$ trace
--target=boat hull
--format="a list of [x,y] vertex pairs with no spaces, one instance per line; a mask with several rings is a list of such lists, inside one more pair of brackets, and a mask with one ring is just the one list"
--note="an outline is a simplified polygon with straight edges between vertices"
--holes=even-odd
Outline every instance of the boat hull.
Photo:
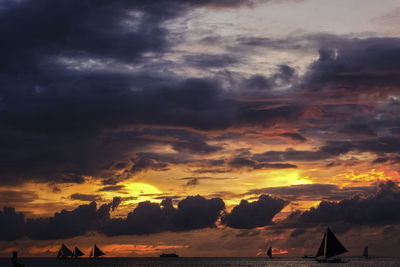
[[178,255],[174,253],[170,254],[166,254],[164,253],[159,256],[162,258],[178,258],[179,256]]
[[330,258],[332,259],[320,258],[321,259],[316,258],[315,260],[320,263],[345,263],[349,262],[347,260],[343,260],[340,258]]

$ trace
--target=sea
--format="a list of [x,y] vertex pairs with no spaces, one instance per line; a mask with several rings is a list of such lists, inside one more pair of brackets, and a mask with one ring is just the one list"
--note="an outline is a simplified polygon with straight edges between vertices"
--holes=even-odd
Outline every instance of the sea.
[[[198,258],[183,257],[179,258],[121,258],[83,259],[58,260],[54,258],[22,258],[18,260],[26,267],[59,267],[68,266],[85,267],[89,266],[104,267],[110,266],[115,267],[177,267],[229,267],[251,267],[255,266],[260,267],[275,267],[279,266],[296,267],[303,267],[316,266],[320,267],[327,266],[366,267],[370,266],[387,267],[400,267],[400,258],[375,258],[370,259],[356,258],[342,258],[348,263],[319,263],[312,259],[294,258],[276,258],[272,259],[256,258]],[[10,259],[4,258],[0,258],[0,266],[12,266]]]

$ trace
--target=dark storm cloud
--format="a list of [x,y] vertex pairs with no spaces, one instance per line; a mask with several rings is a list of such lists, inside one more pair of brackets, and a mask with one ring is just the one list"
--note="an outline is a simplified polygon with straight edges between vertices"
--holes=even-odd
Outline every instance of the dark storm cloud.
[[[204,130],[221,129],[234,125],[247,125],[255,122],[268,127],[280,121],[291,120],[301,116],[301,107],[287,105],[280,107],[266,107],[264,103],[244,103],[233,100],[228,100],[216,81],[211,80],[191,79],[165,86],[150,88],[143,91],[128,91],[128,84],[112,90],[98,91],[99,88],[91,83],[100,84],[107,74],[100,77],[85,79],[75,87],[67,87],[57,92],[57,81],[54,88],[37,93],[33,92],[27,93],[11,91],[4,100],[8,107],[2,113],[3,138],[4,146],[1,157],[0,169],[4,177],[13,177],[14,179],[2,179],[3,182],[19,182],[18,180],[35,179],[83,183],[83,175],[99,175],[99,166],[106,166],[112,161],[120,161],[125,151],[144,150],[157,140],[117,132],[104,133],[105,129],[136,124],[150,124],[174,126],[184,126]],[[206,140],[182,135],[183,139],[169,142],[165,141],[160,143],[169,144],[177,151],[204,154],[220,151],[221,147],[207,144]],[[110,81],[110,89],[114,87]],[[103,172],[103,176],[110,175]],[[122,79],[117,79],[119,84]]]
[[143,171],[148,170],[167,170],[170,164],[180,164],[189,163],[193,161],[191,157],[183,153],[162,153],[144,152],[140,152],[135,154],[133,158],[131,158],[132,166],[129,171],[130,173],[134,173]]
[[209,199],[199,196],[190,196],[178,202],[178,208],[173,207],[171,198],[164,199],[161,204],[148,202],[142,202],[131,212],[123,219],[110,219],[110,211],[116,209],[125,198],[114,197],[111,203],[102,205],[97,209],[97,203],[93,202],[87,205],[81,205],[77,208],[71,211],[63,210],[54,214],[54,216],[46,218],[24,219],[24,213],[16,213],[13,208],[4,208],[4,211],[0,211],[0,225],[3,231],[0,239],[5,240],[13,240],[21,238],[25,236],[33,240],[49,240],[69,238],[86,234],[89,231],[98,231],[109,236],[132,234],[142,235],[168,231],[186,231],[214,227],[221,213],[225,208],[224,202],[218,198]]
[[[129,140],[118,140],[116,130],[136,124],[186,127],[204,130],[223,129],[236,124],[247,124],[254,121],[270,125],[292,113],[290,106],[277,110],[271,109],[267,111],[239,101],[230,100],[218,81],[214,79],[193,79],[171,75],[157,76],[156,70],[150,74],[147,70],[127,73],[111,66],[122,64],[140,64],[148,60],[148,53],[161,54],[171,48],[175,41],[169,34],[165,22],[178,17],[194,7],[229,8],[250,5],[253,1],[238,0],[222,1],[130,1],[126,0],[108,1],[94,1],[88,0],[77,2],[62,0],[57,2],[46,0],[32,1],[4,1],[0,13],[0,31],[2,47],[0,54],[0,107],[1,143],[0,161],[1,183],[19,183],[29,180],[51,181],[57,183],[84,183],[85,175],[105,177],[112,180],[112,170],[100,169],[112,162],[126,161],[130,159],[120,157],[128,151],[144,149],[157,141],[138,136]],[[168,143],[179,152],[185,152],[205,154],[218,151],[222,147],[209,145],[205,139],[187,138],[183,137]],[[117,169],[128,168],[121,163],[112,167]]]
[[223,7],[232,7],[253,2],[244,0],[218,1],[145,1],[139,0],[97,1],[89,0],[77,2],[64,0],[56,1],[46,0],[34,1],[27,0],[23,1],[8,1],[3,4],[0,13],[0,31],[2,38],[2,51],[0,55],[0,72],[37,71],[40,65],[48,63],[54,56],[62,55],[69,56],[84,56],[92,58],[109,58],[127,62],[138,60],[146,52],[161,52],[168,47],[167,35],[168,31],[161,25],[165,21],[176,17],[192,7],[208,6]]
[[[0,34],[3,48],[0,52],[0,128],[0,163],[1,183],[16,184],[31,180],[58,183],[85,183],[85,176],[102,177],[104,185],[114,185],[132,174],[151,169],[165,172],[171,164],[186,163],[137,154],[151,150],[152,144],[170,146],[178,153],[204,155],[222,151],[224,146],[210,143],[207,132],[249,126],[270,127],[280,123],[289,123],[301,119],[307,107],[300,97],[295,99],[254,101],[240,99],[229,91],[221,77],[191,78],[164,71],[171,65],[158,66],[158,61],[164,52],[169,51],[179,42],[177,35],[170,35],[167,22],[196,7],[229,8],[252,4],[253,1],[238,0],[216,1],[130,1],[126,0],[108,1],[95,1],[87,0],[78,2],[41,0],[37,1],[5,1],[0,12]],[[386,85],[391,88],[390,82],[396,83],[396,57],[398,42],[396,38],[366,39],[348,39],[330,35],[316,35],[305,38],[316,47],[321,47],[320,58],[311,65],[304,78],[300,78],[294,69],[287,65],[280,65],[270,77],[256,76],[242,79],[238,84],[255,90],[282,86],[296,90],[294,84],[303,84],[306,92],[317,92],[321,89],[352,85],[358,79],[366,79],[362,84]],[[316,160],[328,158],[352,150],[382,152],[390,147],[379,149],[380,143],[373,147],[359,143],[350,144],[338,141],[339,150],[334,150],[329,143],[317,151],[299,151],[269,152],[249,158],[233,160],[232,166],[255,168],[290,168],[296,166],[282,161]],[[237,58],[232,54],[223,54],[217,57],[201,54],[186,58],[201,67],[233,64]],[[266,45],[285,48],[283,40],[255,39],[247,38],[236,41],[243,46]],[[200,167],[197,172],[228,172],[230,168]],[[286,46],[292,42],[291,49],[302,49],[300,37],[294,43],[288,38]],[[131,129],[138,126],[147,128],[158,127],[155,131]],[[360,127],[345,128],[344,132],[355,131]],[[151,72],[143,65],[151,64]],[[290,136],[300,141],[301,136]],[[116,176],[116,170],[124,173]],[[160,129],[164,127],[181,129]],[[344,110],[339,104],[337,109]]]
[[[51,71],[38,69],[39,64],[35,68],[35,76],[31,73],[24,76],[1,75],[0,79],[4,85],[0,93],[4,107],[0,122],[2,126],[1,140],[4,144],[0,161],[0,169],[4,177],[9,177],[14,179],[2,179],[3,182],[16,183],[31,179],[70,183],[84,183],[83,175],[99,175],[99,166],[106,166],[111,161],[120,159],[120,155],[129,150],[144,148],[157,141],[139,136],[126,135],[118,132],[104,133],[104,129],[110,129],[135,124],[154,124],[174,126],[183,126],[205,130],[225,128],[235,124],[244,124],[254,122],[272,124],[298,113],[298,109],[290,106],[267,109],[261,109],[255,105],[229,100],[216,80],[208,79],[168,79],[152,77],[143,74],[129,75],[110,73],[76,72],[58,67]],[[54,53],[46,46],[51,42],[56,51],[67,49],[72,54],[79,50],[78,56],[89,53],[104,53],[104,57],[112,57],[119,61],[119,56],[108,52],[107,47],[98,50],[87,47],[93,40],[79,40],[79,46],[74,46],[77,36],[69,37],[70,32],[64,33],[63,29],[77,28],[73,35],[87,30],[92,35],[99,34],[96,43],[109,35],[119,25],[120,13],[126,12],[125,8],[137,10],[138,6],[129,6],[127,2],[121,1],[110,4],[103,2],[94,9],[90,8],[90,1],[75,6],[69,2],[63,2],[54,11],[54,18],[67,21],[57,29],[58,35],[52,36],[52,23],[45,23],[40,20],[46,20],[46,7],[54,5],[43,1],[28,12],[30,1],[9,8],[10,14],[3,10],[5,15],[4,20],[11,19],[19,12],[27,12],[32,16],[39,16],[36,28],[43,28],[43,41],[40,36],[27,34],[27,38],[40,38],[36,45],[23,48],[9,44],[16,49],[23,49],[27,57],[20,60],[34,62],[42,53]],[[160,142],[171,144],[176,151],[205,154],[219,151],[222,147],[209,145],[204,138],[200,138],[180,135],[181,139],[171,142]],[[110,23],[109,27],[98,27],[100,31],[89,28],[103,15],[106,9],[107,13],[100,25]],[[68,8],[72,8],[83,22],[77,22],[66,16],[62,16],[58,13],[68,14]],[[140,5],[144,13],[149,12],[150,17],[157,13],[153,5]],[[146,90],[131,91],[133,85]],[[113,166],[118,169],[124,168],[124,163]],[[12,70],[12,66],[4,65],[8,70]],[[14,55],[11,50],[5,57]],[[29,20],[23,21],[19,24],[27,24]],[[54,41],[45,38],[60,38]],[[111,30],[103,33],[104,28]],[[111,174],[102,173],[104,177]],[[36,53],[32,57],[28,53]],[[4,31],[10,31],[8,26]]]
[[396,164],[400,163],[400,156],[385,156],[387,157],[382,157],[376,158],[373,162],[374,164],[385,163]]
[[200,196],[186,197],[178,203],[178,208],[173,207],[171,199],[166,199],[162,201],[161,205],[149,202],[140,202],[133,212],[129,213],[126,219],[111,219],[100,231],[109,236],[129,234],[136,234],[138,235],[155,233],[167,231],[185,231],[205,228],[210,227],[215,227],[216,222],[219,217],[220,213],[225,207],[224,202],[220,199],[216,198],[208,200]]
[[361,136],[359,135],[373,136],[377,136],[376,132],[367,124],[347,124],[349,125],[345,125],[340,131],[339,129],[339,133],[345,133],[350,135]]
[[[350,94],[362,91],[368,92],[369,91],[379,89],[379,93],[376,97],[381,97],[385,95],[389,92],[397,90],[400,82],[399,76],[400,66],[399,64],[400,38],[356,38],[340,36],[329,34],[309,34],[303,35],[291,36],[279,39],[265,38],[246,36],[241,36],[229,42],[235,42],[229,48],[234,52],[246,53],[250,51],[254,48],[264,48],[278,50],[287,50],[312,54],[319,50],[319,58],[309,66],[307,72],[300,80],[301,87],[314,94],[303,97],[311,97],[316,99],[326,99],[324,95],[315,94],[315,93],[325,91],[331,91],[330,99],[337,99],[345,98]],[[262,77],[258,77],[261,83],[265,85],[267,80]],[[219,40],[219,42],[228,42],[228,40]]]
[[73,200],[89,201],[90,202],[97,201],[101,200],[101,196],[99,195],[87,194],[75,193],[73,194],[69,197]]
[[306,87],[312,90],[334,90],[341,89],[353,91],[367,90],[379,88],[391,89],[392,90],[398,87],[400,83],[399,75],[400,69],[399,59],[400,45],[400,39],[396,38],[371,38],[367,39],[344,39],[331,45],[327,44],[320,49],[320,58],[311,65],[305,79],[306,83]]
[[321,160],[332,156],[328,153],[323,151],[305,151],[290,149],[283,151],[269,151],[262,153],[257,153],[252,156],[253,160],[260,162],[272,162],[293,161],[316,161]]
[[218,146],[212,146],[202,141],[198,140],[191,142],[174,142],[173,147],[176,151],[181,152],[186,152],[202,154],[207,154],[215,152],[222,150],[222,147]]
[[400,222],[400,216],[398,212],[400,208],[400,190],[398,185],[391,181],[379,183],[376,193],[368,195],[356,195],[351,198],[341,200],[336,202],[326,201],[322,201],[316,208],[312,208],[302,213],[297,212],[288,217],[287,222],[290,222],[290,224],[302,227],[311,227],[322,224],[323,225],[336,224],[347,225],[345,224],[356,225],[380,225],[395,224]]
[[4,240],[9,241],[17,239],[21,237],[25,234],[25,223],[24,214],[15,212],[15,209],[10,207],[4,207],[2,212],[0,209],[0,240]]
[[396,135],[400,135],[400,127],[396,127],[391,129],[391,133]]
[[234,65],[240,62],[240,60],[231,55],[227,54],[199,54],[195,55],[191,55],[185,56],[185,62],[190,65],[194,66],[198,68],[223,68],[229,66]]
[[100,225],[109,219],[110,213],[110,204],[103,204],[98,210],[96,203],[92,202],[91,204],[85,205],[81,205],[77,208],[71,211],[64,210],[59,213],[55,213],[54,217],[34,219],[28,219],[26,222],[26,231],[29,238],[35,240],[63,239],[85,234],[88,230],[95,230]]
[[199,168],[201,169],[196,169],[191,172],[201,174],[216,173],[228,173],[232,171],[232,169],[222,168]]
[[255,89],[259,90],[270,89],[273,87],[273,82],[271,81],[266,77],[262,75],[259,74],[251,76],[246,82],[246,85],[248,88]]
[[106,223],[101,232],[109,236],[121,235],[128,234],[147,234],[156,233],[164,231],[167,227],[168,222],[168,218],[166,212],[161,208],[159,204],[155,203],[147,202],[140,202],[133,212],[129,213],[126,219],[112,219]]
[[[173,207],[171,198],[164,199],[160,204],[148,202],[142,202],[124,218],[110,219],[110,211],[117,208],[124,198],[116,197],[108,204],[104,204],[97,210],[95,201],[87,205],[82,205],[71,211],[64,210],[48,218],[27,219],[25,223],[23,213],[15,213],[14,208],[5,208],[4,212],[0,212],[0,224],[16,231],[2,235],[7,240],[14,240],[26,236],[34,240],[48,240],[69,238],[85,234],[89,231],[97,231],[108,236],[128,235],[133,234],[140,235],[171,231],[177,232],[214,227],[220,217],[223,224],[229,227],[241,229],[249,229],[273,224],[272,220],[289,202],[281,198],[261,195],[257,201],[251,202],[243,200],[228,213],[223,213],[225,205],[221,198],[207,199],[199,195],[187,197],[179,201],[177,208]],[[382,225],[396,223],[400,220],[396,214],[400,204],[400,191],[398,186],[391,181],[379,184],[378,192],[364,196],[357,196],[337,202],[322,201],[318,207],[302,213],[298,212],[293,213],[283,222],[274,227],[304,228],[313,227],[317,225],[334,223],[338,229],[350,228],[352,224]],[[360,193],[368,194],[372,188],[347,188],[339,189],[335,186],[325,185],[305,185],[286,187],[261,189],[248,192],[248,194],[270,193],[279,195],[285,198],[296,200],[304,194],[315,194],[315,190],[323,191],[319,194],[323,199],[338,199],[338,195],[344,197],[349,194]]]
[[[313,53],[322,47],[331,46],[337,46],[342,44],[344,39],[343,37],[331,34],[324,34],[321,33],[317,34],[312,34],[288,36],[279,39],[275,38],[261,37],[248,36],[242,35],[228,41],[235,44],[230,46],[230,50],[236,52],[246,52],[250,49],[257,48],[266,48],[270,50],[287,51],[293,51],[305,53]],[[223,42],[222,38],[212,36],[208,36],[202,40],[207,43],[219,42]]]
[[[80,55],[97,58],[111,58],[129,62],[140,57],[142,52],[159,51],[166,47],[166,31],[158,24],[163,20],[176,14],[176,10],[169,9],[164,5],[164,12],[160,12],[163,5],[156,7],[155,3],[144,5],[138,1],[83,1],[79,2],[67,1],[60,1],[56,2],[47,0],[33,1],[9,1],[7,5],[2,8],[0,16],[0,32],[2,36],[4,50],[0,55],[0,71],[5,72],[37,71],[41,64],[45,64],[54,56],[63,54],[67,56],[76,56]],[[137,30],[132,30],[120,25],[125,21],[137,24]],[[142,16],[131,15],[128,11],[136,11],[143,12]]]
[[296,70],[288,65],[280,65],[274,74],[268,77],[260,74],[256,74],[245,80],[243,86],[246,90],[250,89],[257,90],[269,90],[281,86],[287,85],[293,82],[297,77]]
[[20,202],[21,203],[27,202],[31,202],[39,198],[38,194],[37,194],[33,191],[26,190],[22,191],[8,190],[0,190],[0,203],[4,204],[5,203],[9,203],[11,204]]
[[131,160],[133,164],[132,168],[130,170],[131,173],[142,172],[140,171],[152,169],[153,170],[166,170],[166,169],[168,165],[167,163],[161,162],[158,161],[153,158],[144,156],[138,156],[140,157],[132,158]]
[[225,209],[225,205],[221,198],[215,198],[208,200],[198,195],[198,196],[189,197],[179,202],[177,211],[175,215],[172,220],[177,230],[185,230],[200,229],[210,227],[215,227],[216,222],[219,217],[221,211]]
[[331,158],[343,154],[345,154],[351,151],[366,152],[370,152],[378,155],[382,155],[388,153],[398,153],[400,146],[400,139],[389,136],[380,137],[367,139],[354,141],[328,141],[316,151],[305,151],[290,149],[283,151],[269,151],[262,153],[257,153],[252,156],[252,160],[238,161],[238,164],[249,164],[254,161],[259,162],[266,162],[299,161],[317,161]]
[[[131,143],[137,146],[145,146],[149,144],[160,144],[171,145],[173,149],[179,152],[189,152],[195,154],[209,154],[223,149],[219,146],[209,145],[207,142],[209,138],[206,134],[201,134],[193,131],[180,129],[172,129],[158,128],[154,128],[140,128],[131,130],[112,132],[108,133],[104,138],[104,142],[109,145],[114,144],[122,144]],[[122,168],[115,165],[115,168],[121,169]],[[118,165],[122,166],[123,163]]]
[[224,180],[228,180],[235,179],[237,178],[233,178],[215,177],[186,177],[178,179],[179,180],[187,181],[186,184],[186,186],[195,186],[199,184],[201,180],[219,181]]
[[278,198],[271,197],[266,195],[261,195],[258,200],[253,202],[249,202],[245,200],[241,200],[240,204],[234,207],[231,212],[222,217],[222,222],[228,226],[234,228],[245,229],[249,229],[273,224],[272,220],[274,216],[282,210],[289,202],[285,200]]
[[126,188],[125,187],[124,185],[110,185],[112,186],[107,186],[103,187],[97,191],[101,192],[109,192],[118,191],[122,191]]
[[241,157],[237,157],[233,159],[229,162],[229,166],[233,168],[242,168],[244,167],[253,169],[257,170],[258,169],[276,169],[293,168],[297,168],[297,166],[292,164],[284,163],[258,163],[255,161],[247,158]]
[[122,198],[120,197],[113,197],[113,199],[111,203],[110,202],[111,206],[111,210],[113,211],[118,208],[118,207],[121,203],[122,202]]
[[400,146],[400,139],[389,136],[381,137],[356,141],[330,141],[320,148],[320,151],[327,153],[331,155],[337,155],[345,153],[354,150],[361,152],[371,152],[376,154],[389,153],[398,153]]
[[250,190],[243,195],[253,195],[268,194],[272,195],[293,201],[304,200],[341,200],[345,198],[349,198],[356,194],[368,194],[372,193],[376,191],[376,187],[373,186],[369,187],[347,187],[339,188],[338,186],[330,184],[307,184],[303,185],[297,185],[278,187],[273,187],[254,189]]
[[284,134],[280,134],[279,136],[286,137],[292,139],[296,141],[303,142],[307,141],[307,139],[305,137],[298,133],[282,133]]

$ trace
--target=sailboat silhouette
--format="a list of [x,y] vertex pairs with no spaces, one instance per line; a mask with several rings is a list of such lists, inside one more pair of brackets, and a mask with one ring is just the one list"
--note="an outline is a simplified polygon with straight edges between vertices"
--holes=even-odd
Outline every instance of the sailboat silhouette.
[[96,243],[92,249],[91,248],[90,256],[88,257],[93,258],[97,258],[103,255],[105,255],[105,253],[100,250],[96,245]]
[[69,248],[67,247],[63,244],[62,244],[58,252],[57,257],[59,259],[66,259],[70,258],[73,254],[71,250],[67,249]]
[[368,250],[368,246],[366,246],[363,252],[362,256],[366,259],[370,259]]
[[77,258],[84,255],[84,253],[80,250],[78,249],[80,248],[75,247],[73,252],[72,255],[73,258]]
[[272,247],[270,246],[267,252],[268,257],[271,259],[272,259]]
[[336,263],[345,262],[338,258],[332,258],[340,254],[347,252],[347,250],[340,242],[329,228],[327,228],[319,248],[315,257],[318,262],[323,262],[328,263],[332,262]]

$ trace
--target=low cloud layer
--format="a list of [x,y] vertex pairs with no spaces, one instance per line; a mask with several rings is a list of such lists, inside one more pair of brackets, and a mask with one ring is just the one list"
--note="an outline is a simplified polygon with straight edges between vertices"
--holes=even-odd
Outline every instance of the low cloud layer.
[[259,199],[253,202],[249,202],[245,200],[242,200],[239,205],[234,207],[230,213],[223,217],[222,222],[228,226],[233,228],[244,229],[249,229],[257,227],[261,227],[273,224],[272,220],[274,216],[282,210],[289,202],[279,198],[275,198],[265,195],[261,195]]
[[[101,205],[98,209],[96,202],[82,205],[71,211],[64,210],[55,214],[51,217],[26,219],[24,213],[15,212],[14,208],[6,207],[0,213],[0,223],[2,231],[2,240],[14,240],[26,237],[33,240],[49,240],[70,238],[83,235],[91,231],[102,233],[108,236],[131,235],[146,235],[168,231],[181,232],[209,228],[216,228],[218,224],[237,229],[253,229],[259,227],[272,226],[274,230],[294,228],[293,237],[303,234],[310,228],[326,226],[333,226],[337,232],[345,232],[357,225],[370,226],[379,226],[399,224],[400,218],[397,211],[400,207],[400,190],[398,185],[391,181],[378,183],[374,193],[371,188],[358,188],[341,190],[334,186],[324,185],[299,186],[264,189],[263,192],[278,193],[294,200],[293,196],[314,193],[316,188],[322,190],[321,197],[334,198],[332,194],[336,192],[344,197],[350,193],[355,194],[348,198],[335,201],[322,201],[316,208],[312,208],[303,212],[297,211],[292,213],[285,219],[274,224],[273,219],[290,201],[284,199],[267,195],[261,195],[258,200],[252,202],[243,200],[229,212],[226,211],[224,201],[219,198],[207,199],[201,196],[190,196],[179,201],[177,207],[173,206],[171,198],[164,199],[160,204],[147,201],[139,203],[135,209],[124,218],[111,218],[110,214],[118,207],[123,199],[115,197],[111,203]],[[250,194],[258,193],[255,191]]]
[[96,202],[82,205],[71,211],[64,210],[56,213],[52,217],[46,218],[25,219],[24,213],[16,213],[14,209],[7,207],[0,211],[0,224],[4,230],[4,235],[1,235],[2,240],[14,240],[24,237],[34,240],[49,240],[70,238],[83,235],[91,231],[95,231],[109,236],[130,235],[145,235],[169,231],[180,232],[208,228],[215,228],[222,215],[222,224],[233,228],[246,229],[272,224],[272,219],[288,202],[284,200],[263,195],[258,201],[250,203],[244,200],[230,213],[226,213],[224,200],[217,198],[207,199],[198,195],[188,197],[179,201],[177,208],[173,206],[171,199],[164,199],[160,204],[147,201],[139,203],[135,209],[124,218],[110,218],[111,211],[115,210],[121,202],[121,198],[114,198],[111,203],[101,205],[98,209]]
[[400,216],[398,212],[400,205],[400,189],[398,185],[391,181],[378,183],[376,193],[365,195],[357,194],[353,197],[337,201],[322,201],[316,208],[312,208],[304,212],[295,212],[290,215],[283,224],[284,225],[295,227],[299,229],[322,225],[326,226],[331,225],[337,225],[338,228],[342,228],[342,231],[346,231],[353,227],[358,225],[377,226],[396,224],[400,224]]

